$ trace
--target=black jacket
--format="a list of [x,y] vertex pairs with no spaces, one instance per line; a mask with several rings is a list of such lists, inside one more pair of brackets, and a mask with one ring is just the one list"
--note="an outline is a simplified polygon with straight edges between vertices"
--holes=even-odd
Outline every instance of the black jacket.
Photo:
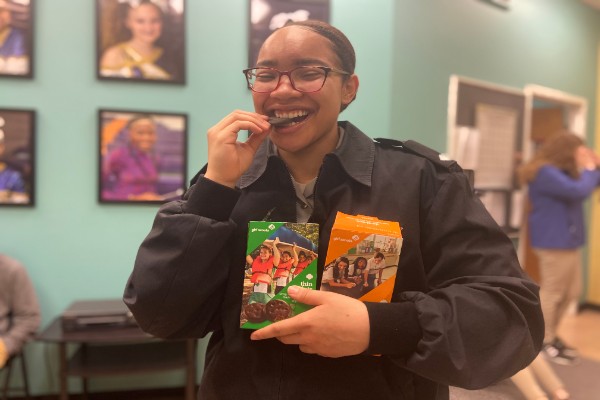
[[[341,122],[346,134],[338,149],[325,157],[315,186],[315,210],[310,221],[320,223],[319,255],[325,255],[335,212],[368,215],[401,223],[403,241],[392,304],[367,303],[371,328],[367,354],[334,359],[304,354],[295,346],[281,344],[278,340],[250,341],[250,331],[239,328],[248,220],[295,221],[295,194],[290,176],[281,159],[273,154],[267,141],[259,150],[250,169],[241,177],[238,190],[224,187],[200,176],[181,201],[168,203],[160,208],[151,231],[141,246],[123,297],[143,330],[160,337],[202,337],[212,332],[206,355],[204,374],[200,388],[200,399],[330,399],[448,399],[448,385],[477,389],[509,376],[526,366],[538,353],[543,335],[543,320],[539,304],[538,287],[523,274],[516,257],[513,244],[499,228],[472,191],[464,173],[455,163],[440,161],[435,152],[413,142],[373,141],[348,122]],[[320,257],[319,272],[325,258]]]

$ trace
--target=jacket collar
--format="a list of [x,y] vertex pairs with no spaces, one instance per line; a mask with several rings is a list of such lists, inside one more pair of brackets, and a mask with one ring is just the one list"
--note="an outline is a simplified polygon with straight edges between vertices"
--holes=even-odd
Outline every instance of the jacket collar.
[[[334,152],[327,155],[325,159],[332,156],[338,159],[345,172],[353,179],[360,183],[369,187],[371,187],[373,166],[375,157],[375,146],[373,140],[371,139],[349,122],[342,121],[337,124],[344,129],[345,133],[341,144]],[[269,159],[275,157],[279,157],[275,153],[271,140],[267,139],[260,146],[249,169],[241,176],[239,183],[239,187],[243,189],[251,185],[263,175],[267,167]]]

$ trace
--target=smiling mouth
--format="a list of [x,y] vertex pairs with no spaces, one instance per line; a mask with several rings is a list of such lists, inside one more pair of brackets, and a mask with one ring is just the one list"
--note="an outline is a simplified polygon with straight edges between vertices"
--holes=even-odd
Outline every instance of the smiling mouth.
[[276,116],[270,116],[268,121],[271,125],[276,126],[290,126],[303,121],[307,118],[308,114],[307,112],[299,111],[301,112],[289,113],[286,115],[282,113],[276,113]]
[[271,125],[276,126],[285,125],[294,122],[294,118],[284,118],[274,117],[270,117],[268,120],[268,121]]

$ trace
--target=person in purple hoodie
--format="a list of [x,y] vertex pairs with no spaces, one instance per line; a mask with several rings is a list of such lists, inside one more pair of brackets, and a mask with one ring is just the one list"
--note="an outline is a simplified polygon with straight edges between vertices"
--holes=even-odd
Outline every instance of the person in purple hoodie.
[[545,334],[543,352],[550,360],[560,364],[571,364],[577,360],[577,352],[565,344],[557,335],[557,328],[569,305],[578,299],[581,289],[581,248],[585,242],[585,233],[583,203],[600,184],[599,158],[589,148],[585,147],[582,139],[573,133],[565,131],[554,134],[545,140],[532,160],[519,170],[521,182],[527,184],[531,208],[528,218],[530,243],[539,261],[540,277],[540,298],[545,321]]
[[128,141],[126,146],[118,147],[107,154],[103,162],[103,187],[102,196],[106,200],[160,201],[164,198],[157,192],[157,184],[160,166],[160,160],[154,150],[157,138],[156,124],[150,115],[142,114],[133,117],[127,124]]

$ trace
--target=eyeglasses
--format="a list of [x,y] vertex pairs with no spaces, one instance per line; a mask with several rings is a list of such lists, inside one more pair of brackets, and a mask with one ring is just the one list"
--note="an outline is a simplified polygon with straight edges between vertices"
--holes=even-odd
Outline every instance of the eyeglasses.
[[246,69],[242,71],[246,78],[248,86],[252,91],[259,93],[268,93],[276,90],[280,84],[282,75],[288,76],[292,87],[299,92],[308,93],[317,92],[323,87],[329,73],[336,73],[344,75],[352,75],[345,71],[323,66],[301,66],[287,71],[280,71],[274,68],[265,67],[261,67]]

